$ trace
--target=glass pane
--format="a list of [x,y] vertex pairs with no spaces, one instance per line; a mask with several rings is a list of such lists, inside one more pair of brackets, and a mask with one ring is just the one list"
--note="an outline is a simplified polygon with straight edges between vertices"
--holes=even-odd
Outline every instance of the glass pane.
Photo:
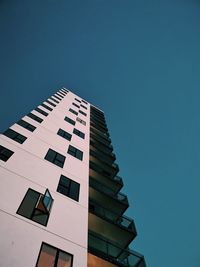
[[37,266],[38,267],[54,267],[55,260],[56,254],[56,249],[55,249],[52,247],[45,244],[43,244],[42,247],[38,261]]
[[73,199],[77,201],[79,200],[79,191],[80,185],[77,183],[73,181],[71,181],[71,184],[69,197],[71,197]]
[[30,189],[29,189],[26,194],[17,212],[19,214],[25,217],[30,219],[37,203],[40,195],[39,193],[34,191]]
[[59,252],[59,256],[58,260],[57,267],[71,267],[72,260],[72,256],[68,254],[63,252]]
[[50,210],[53,200],[53,199],[48,189],[47,188],[43,198],[43,203],[47,210],[48,212]]

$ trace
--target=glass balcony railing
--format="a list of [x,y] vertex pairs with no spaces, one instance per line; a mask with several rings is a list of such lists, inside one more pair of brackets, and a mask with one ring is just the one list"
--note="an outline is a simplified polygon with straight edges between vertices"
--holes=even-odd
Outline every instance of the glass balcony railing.
[[136,252],[129,249],[125,249],[120,247],[119,245],[112,242],[95,233],[89,230],[88,241],[89,252],[110,262],[120,267],[146,267],[145,261],[143,256]]
[[89,211],[94,214],[102,218],[107,220],[116,225],[117,225],[123,229],[130,232],[133,235],[131,236],[136,236],[137,234],[135,225],[133,220],[130,218],[126,216],[120,216],[105,208],[96,203],[94,200],[90,199],[89,200]]
[[128,205],[128,200],[126,195],[120,192],[119,191],[116,195],[115,191],[114,191],[108,187],[96,181],[96,180],[91,177],[89,179],[89,186],[94,187],[92,188],[96,189],[101,192],[127,205]]

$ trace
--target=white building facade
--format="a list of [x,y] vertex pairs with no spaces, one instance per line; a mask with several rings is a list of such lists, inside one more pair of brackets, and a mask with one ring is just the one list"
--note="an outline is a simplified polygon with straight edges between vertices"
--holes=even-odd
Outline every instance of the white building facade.
[[36,108],[0,135],[0,249],[0,267],[30,267],[34,266],[41,267],[99,267],[110,266],[141,267],[145,266],[144,258],[139,254],[129,251],[128,246],[137,234],[132,220],[122,215],[128,206],[128,199],[119,192],[123,184],[121,178],[117,176],[118,166],[114,163],[115,157],[113,153],[109,134],[104,133],[104,116],[102,112],[81,98],[65,88],[62,88]]

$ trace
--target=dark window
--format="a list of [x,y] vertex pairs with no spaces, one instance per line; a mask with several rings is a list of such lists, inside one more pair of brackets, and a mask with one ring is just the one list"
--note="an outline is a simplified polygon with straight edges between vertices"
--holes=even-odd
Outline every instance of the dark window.
[[80,104],[81,102],[82,101],[76,98],[74,99],[79,102]]
[[68,152],[69,154],[75,157],[80,160],[82,160],[83,156],[83,152],[76,148],[70,145],[69,144]]
[[27,114],[27,116],[36,121],[40,123],[44,120],[40,118],[32,113],[28,113],[30,114]]
[[70,92],[67,90],[68,89],[63,88],[60,90],[62,90],[66,93]]
[[56,100],[52,97],[50,97],[51,100],[58,104],[59,104],[59,101]]
[[47,225],[48,220],[53,201],[53,200],[50,193],[48,189],[46,191],[44,195],[29,188],[20,206],[17,211],[17,215],[18,214],[29,219],[34,221],[45,226]]
[[64,98],[64,96],[59,92],[57,92],[57,95],[62,98]]
[[37,107],[38,108],[35,108],[36,111],[45,116],[48,116],[48,113]]
[[45,157],[45,159],[49,161],[62,168],[64,164],[65,160],[66,157],[51,149],[49,149]]
[[74,110],[70,108],[69,111],[74,114],[77,115],[79,115],[77,114],[79,113]]
[[80,106],[87,110],[87,106],[86,108],[85,106],[81,104]]
[[65,97],[66,93],[64,93],[64,92],[60,90],[59,93],[61,95],[64,97]]
[[84,112],[80,110],[79,109],[79,113],[80,113],[85,116],[86,116],[88,115]]
[[65,131],[61,129],[59,129],[57,133],[57,134],[70,141],[72,136],[72,135]]
[[73,263],[73,255],[70,254],[66,252],[52,246],[43,242],[41,246],[40,252],[38,258],[36,265],[36,267],[72,267]]
[[72,105],[73,105],[78,108],[80,108],[80,106],[73,102]]
[[88,104],[86,101],[82,100],[83,103]]
[[58,192],[63,194],[64,195],[77,201],[79,200],[79,194],[80,184],[68,178],[63,175],[61,175],[57,190]]
[[17,142],[21,144],[25,142],[24,141],[28,138],[11,129],[8,129],[2,134]]
[[28,130],[32,132],[36,129],[36,127],[25,121],[21,119],[21,120],[18,121],[17,124]]
[[81,123],[81,124],[86,125],[86,122],[83,120],[77,117],[76,120]]
[[43,103],[40,105],[42,106],[48,110],[50,111],[54,110],[45,104]]
[[48,100],[46,100],[47,103],[54,107],[56,107],[56,105],[50,101]]
[[14,153],[14,152],[0,145],[0,160],[4,161],[5,163]]
[[75,128],[74,127],[73,133],[84,139],[85,138],[85,134],[84,133],[80,131]]
[[60,101],[63,100],[55,94],[54,93],[54,97]]
[[73,125],[75,125],[75,121],[70,118],[66,116],[64,120]]

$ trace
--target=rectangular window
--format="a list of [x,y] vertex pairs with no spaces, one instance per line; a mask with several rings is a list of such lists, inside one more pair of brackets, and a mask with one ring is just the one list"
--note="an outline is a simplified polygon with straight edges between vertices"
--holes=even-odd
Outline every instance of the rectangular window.
[[70,141],[71,139],[72,135],[65,131],[61,129],[59,129],[57,133],[58,135]]
[[64,120],[73,125],[75,125],[75,121],[70,118],[66,116]]
[[63,168],[65,160],[66,157],[59,153],[51,149],[49,149],[45,157],[45,159],[62,168]]
[[42,106],[48,110],[50,111],[54,110],[45,104],[43,103],[40,105]]
[[79,113],[74,110],[70,108],[69,111],[74,114],[77,115],[79,115],[77,114]]
[[8,149],[7,148],[0,145],[0,160],[1,160],[5,162],[14,154],[14,152]]
[[85,116],[86,116],[88,115],[84,112],[80,110],[79,109],[79,113],[80,113]]
[[43,119],[40,118],[32,113],[28,113],[30,114],[27,114],[27,116],[36,121],[39,123],[42,123]]
[[73,255],[70,254],[66,252],[52,246],[43,242],[41,246],[40,252],[38,258],[36,265],[36,267],[72,267],[73,265]]
[[77,117],[76,120],[81,123],[81,124],[86,125],[86,122],[83,120]]
[[74,127],[73,133],[82,138],[83,140],[85,138],[85,134],[77,129],[75,128]]
[[64,98],[64,96],[59,92],[56,93],[59,97]]
[[80,104],[81,102],[82,101],[76,98],[74,99],[79,102]]
[[63,100],[55,94],[53,96],[60,101]]
[[72,105],[73,105],[78,108],[80,108],[80,106],[73,102]]
[[64,98],[67,93],[64,93],[64,92],[60,90],[59,93],[60,94],[61,94]]
[[54,107],[56,107],[56,105],[50,101],[48,100],[46,100],[47,103]]
[[58,104],[59,104],[59,101],[56,100],[52,97],[50,97],[51,100]]
[[35,108],[36,111],[45,116],[48,116],[48,113],[37,107],[38,108]]
[[44,195],[34,190],[29,188],[20,206],[17,211],[17,215],[18,214],[29,219],[34,221],[42,225],[46,226],[48,221],[51,208],[53,203],[53,199],[48,189],[46,190]]
[[21,120],[18,121],[17,124],[28,130],[32,132],[36,129],[36,127],[25,121],[21,119]]
[[69,154],[75,157],[80,160],[84,159],[83,158],[83,152],[76,148],[70,145],[69,144],[68,153]]
[[2,134],[13,140],[21,144],[25,142],[24,141],[28,138],[11,129],[8,129]]
[[82,100],[83,103],[88,104],[86,101]]
[[80,184],[68,178],[61,174],[60,179],[58,186],[57,191],[62,194],[77,201],[79,200],[79,196]]
[[80,106],[85,109],[87,110],[87,106],[86,108],[85,106],[81,104]]

